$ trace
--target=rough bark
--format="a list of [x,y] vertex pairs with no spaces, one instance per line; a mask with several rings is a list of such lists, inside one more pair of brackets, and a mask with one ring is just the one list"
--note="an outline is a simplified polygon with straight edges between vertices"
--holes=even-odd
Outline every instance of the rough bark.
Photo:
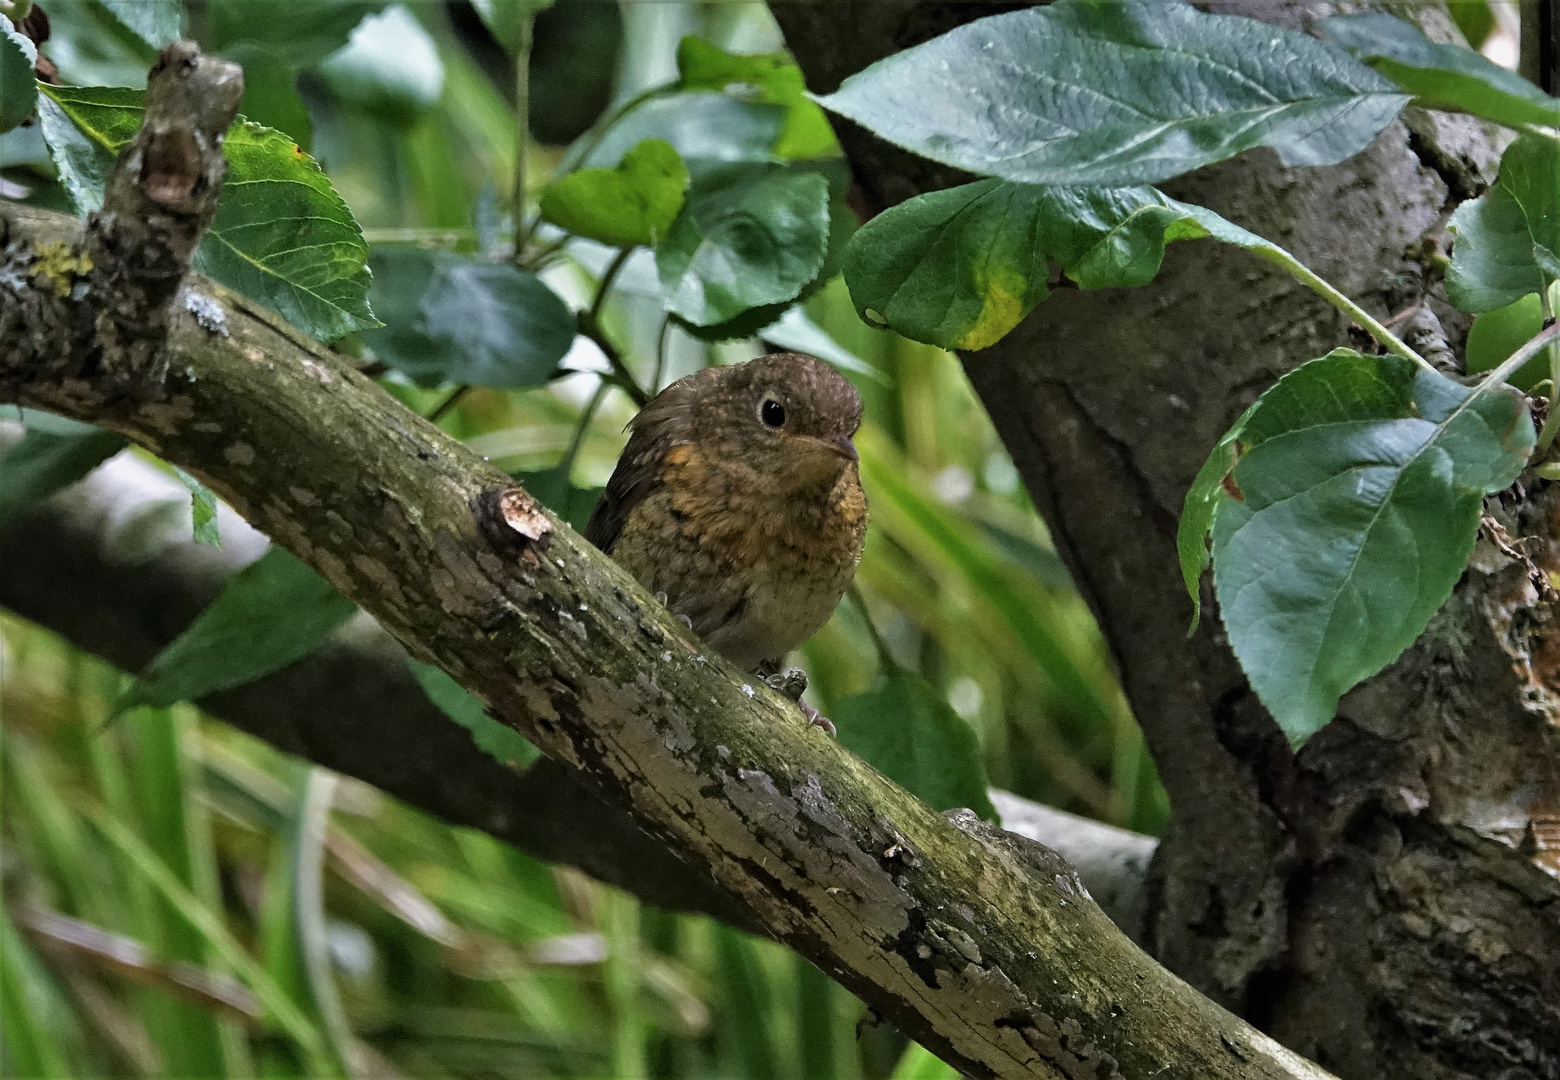
[[[183,283],[221,305],[222,320],[192,318],[179,296],[158,315],[154,291],[135,279],[141,249],[116,243],[145,222],[169,235],[147,238],[148,252],[162,252],[202,207],[184,208],[187,187],[161,184],[150,140],[179,123],[178,98],[150,87],[144,130],[121,157],[104,208],[87,225],[6,205],[0,213],[0,398],[95,422],[192,471],[256,526],[300,556],[367,611],[413,655],[448,670],[490,710],[553,757],[578,769],[595,791],[711,876],[765,931],[807,957],[923,1044],[972,1077],[1321,1077],[1319,1070],[1223,1011],[1150,960],[1107,920],[1070,868],[1051,850],[957,812],[938,816],[800,718],[793,704],[712,656],[627,576],[488,464],[404,408],[341,359],[223,289],[195,277]],[[228,78],[231,64],[169,64],[169,50],[152,78]],[[144,196],[156,204],[132,221],[128,211]],[[78,256],[89,247],[105,259],[88,267]],[[202,145],[200,177],[217,167]],[[159,321],[155,340],[134,333]]]
[[[1156,857],[1147,935],[1150,951],[1189,982],[1345,1077],[1560,1077],[1560,924],[1556,924],[1557,686],[1551,605],[1533,589],[1525,569],[1487,548],[1419,643],[1385,673],[1346,698],[1335,721],[1295,757],[1246,684],[1222,634],[1207,586],[1201,630],[1187,640],[1190,605],[1178,578],[1174,533],[1184,494],[1209,448],[1237,415],[1286,370],[1351,340],[1341,316],[1282,275],[1237,251],[1203,243],[1173,245],[1156,282],[1140,290],[1058,291],[1006,340],[963,362],[1114,652],[1125,687],[1172,801],[1172,823]],[[1465,327],[1421,264],[1422,236],[1443,235],[1448,185],[1466,193],[1468,171],[1492,172],[1491,140],[1468,120],[1423,114],[1389,128],[1365,154],[1332,169],[1284,170],[1264,151],[1185,177],[1167,189],[1281,243],[1380,317],[1419,303],[1413,328],[1429,345],[1458,346]],[[775,6],[814,92],[826,92],[867,63],[995,9],[986,5],[868,2]],[[837,125],[865,204],[876,210],[955,179],[844,124]],[[1536,480],[1499,515],[1544,571],[1555,567],[1555,495]],[[1252,2],[1218,7],[1302,28],[1329,5]]]
[[[600,801],[572,768],[546,758],[517,774],[478,750],[467,733],[431,704],[409,672],[404,651],[370,618],[350,621],[311,656],[255,682],[201,700],[202,710],[281,749],[361,780],[452,823],[479,829],[545,861],[570,865],[662,908],[706,913],[742,929],[757,929],[741,907],[704,875],[641,831],[623,810]],[[0,605],[128,672],[139,671],[213,599],[230,575],[259,556],[268,540],[224,507],[219,509],[221,549],[192,541],[185,486],[128,452],[116,457],[75,486],[0,527]],[[1004,827],[1049,846],[1069,860],[1104,912],[1135,937],[1153,840],[993,790]],[[10,444],[6,424],[0,422],[0,450]]]

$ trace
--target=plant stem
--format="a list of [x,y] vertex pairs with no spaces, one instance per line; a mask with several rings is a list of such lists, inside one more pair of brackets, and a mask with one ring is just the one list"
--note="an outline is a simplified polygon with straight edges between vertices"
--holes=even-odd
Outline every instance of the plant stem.
[[[1535,447],[1535,457],[1547,451],[1560,427],[1560,394],[1556,388],[1560,386],[1560,346],[1552,342],[1549,347],[1550,361],[1550,372],[1549,411]],[[1540,293],[1542,315],[1546,324],[1553,318],[1552,285],[1547,283]]]
[[1437,370],[1429,362],[1348,297],[1284,249],[1275,245],[1266,245],[1261,248],[1253,248],[1254,253],[1283,268],[1293,277],[1345,313],[1390,352],[1411,360],[1429,372]]
[[658,336],[655,368],[650,387],[652,393],[659,392],[665,368],[666,352],[669,331],[671,326],[671,314],[667,313],[663,320]]
[[880,664],[886,674],[898,666],[874,623],[866,602],[858,584],[853,581],[849,588],[849,593],[859,610],[870,637],[878,654]]
[[529,65],[535,9],[531,4],[521,4],[516,30],[515,65],[515,100],[517,135],[517,145],[515,163],[515,179],[512,200],[512,214],[516,229],[515,244],[515,258],[519,259],[527,246],[532,226],[524,224],[527,200],[527,160],[529,141]]
[[580,414],[570,444],[560,465],[564,472],[565,481],[569,477],[584,441],[591,422],[611,383],[604,378],[598,386]]
[[620,386],[642,407],[649,400],[649,396],[639,385],[627,367],[619,351],[600,327],[599,316],[606,296],[613,282],[634,249],[630,246],[621,249],[600,279],[597,290],[589,309],[579,313],[578,320],[580,333],[596,344],[607,358],[613,370],[615,383]]
[[614,125],[636,107],[665,91],[668,87],[662,86],[644,90],[612,109],[594,125],[592,129],[575,142],[559,164],[557,172],[560,176],[571,172],[583,164],[601,143]]
[[426,419],[433,423],[437,423],[441,417],[447,413],[472,387],[464,384],[455,389],[448,397],[427,414]]
[[622,248],[614,259],[609,265],[599,282],[597,291],[589,310],[589,319],[593,324],[597,323],[600,311],[611,285],[634,249],[631,245]]
[[1481,395],[1490,389],[1502,383],[1536,354],[1560,338],[1560,322],[1551,320],[1539,334],[1525,343],[1506,360],[1492,370],[1475,386],[1470,394],[1437,425],[1438,429],[1444,430]]

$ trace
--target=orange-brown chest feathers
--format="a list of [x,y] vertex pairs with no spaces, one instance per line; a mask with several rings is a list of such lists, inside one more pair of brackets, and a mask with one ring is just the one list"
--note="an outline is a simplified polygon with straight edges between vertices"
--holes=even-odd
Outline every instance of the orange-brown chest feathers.
[[735,455],[710,454],[691,442],[672,447],[660,467],[657,488],[632,511],[611,554],[650,590],[666,594],[668,607],[689,619],[697,633],[740,667],[751,669],[764,662],[778,661],[822,627],[848,586],[861,553],[867,518],[866,500],[854,462],[844,462],[815,484],[797,487]]

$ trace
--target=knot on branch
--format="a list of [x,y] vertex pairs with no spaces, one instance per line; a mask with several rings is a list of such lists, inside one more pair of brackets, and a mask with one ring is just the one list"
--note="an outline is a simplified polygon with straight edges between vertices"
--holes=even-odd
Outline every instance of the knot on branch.
[[100,309],[97,330],[105,351],[104,366],[124,374],[147,375],[146,359],[159,347],[165,333],[173,298],[215,213],[226,166],[222,148],[225,134],[236,116],[244,85],[242,69],[234,63],[203,56],[195,43],[181,40],[165,48],[150,73],[142,125],[135,139],[122,151],[106,188],[102,208],[89,219],[86,244],[94,269],[93,289]]
[[551,544],[553,525],[546,512],[536,500],[521,488],[511,486],[485,488],[473,502],[473,514],[484,535],[498,551],[537,558],[537,552],[545,552]]

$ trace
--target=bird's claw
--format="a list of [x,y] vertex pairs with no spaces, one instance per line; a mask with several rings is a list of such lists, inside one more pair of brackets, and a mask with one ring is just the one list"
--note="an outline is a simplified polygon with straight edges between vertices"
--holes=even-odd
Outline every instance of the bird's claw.
[[[669,607],[669,598],[667,592],[663,591],[657,591],[654,595],[656,600],[664,607]],[[693,624],[691,618],[687,615],[673,612],[681,623],[691,631],[693,630]]]
[[833,723],[805,702],[799,701],[797,703],[804,716],[812,726],[820,728],[831,737],[837,737],[837,729]]

